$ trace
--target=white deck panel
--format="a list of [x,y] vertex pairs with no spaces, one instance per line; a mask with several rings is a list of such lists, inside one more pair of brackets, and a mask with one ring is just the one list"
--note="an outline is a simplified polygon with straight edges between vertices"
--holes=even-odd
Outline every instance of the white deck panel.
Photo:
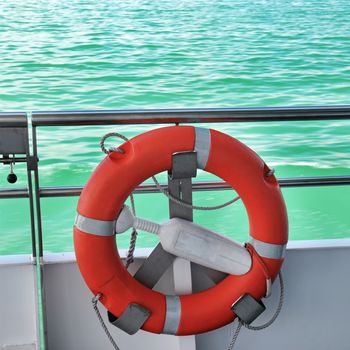
[[[82,278],[75,262],[68,262],[66,263],[52,263],[45,265],[44,271],[45,275],[45,282],[47,321],[48,349],[53,350],[73,350],[82,349],[86,350],[107,349],[113,349],[102,328],[92,308],[91,302],[92,294],[87,288]],[[125,333],[118,330],[113,326],[109,324],[106,315],[106,311],[102,305],[98,306],[112,334],[120,345],[122,349],[136,349],[140,348],[145,349],[162,350],[166,349],[171,350],[178,350],[178,342],[176,338],[170,335],[155,335],[147,332],[139,331],[135,336],[130,336]],[[163,287],[169,291],[174,287],[171,280],[169,271],[164,279],[167,285]],[[134,265],[138,267],[141,261],[137,261]]]
[[0,349],[7,350],[13,349],[22,350],[32,350],[39,349],[38,319],[37,304],[37,292],[35,266],[32,262],[30,256],[24,255],[19,256],[0,257],[0,301]]
[[[234,350],[250,349],[287,350],[303,349],[314,350],[350,350],[349,318],[350,312],[350,276],[349,272],[350,254],[350,239],[339,240],[294,242],[289,244],[283,271],[285,282],[285,304],[277,321],[268,329],[257,332],[242,330]],[[53,350],[59,349],[72,350],[80,349],[89,350],[112,348],[101,327],[92,309],[90,292],[87,288],[78,270],[73,254],[56,254],[45,257],[44,276],[46,303],[47,331],[48,349]],[[34,266],[27,262],[7,258],[0,260],[0,277],[3,286],[0,290],[1,303],[0,326],[0,349],[6,349],[3,345],[36,344],[37,334],[35,272]],[[133,349],[156,350],[160,349],[179,350],[181,343],[173,336],[152,334],[141,331],[132,337],[111,326],[107,325],[122,350]],[[231,339],[232,326],[227,326],[219,330],[205,334],[196,337],[197,350],[226,349]],[[272,297],[266,301],[269,310],[255,322],[259,324],[268,318],[274,311],[278,301],[278,283],[274,284]],[[158,287],[169,293],[174,289],[174,283],[170,268],[159,283]],[[141,263],[150,250],[141,250],[136,253],[138,257],[136,265]],[[104,308],[100,305],[102,315],[106,315]]]
[[[289,246],[283,270],[285,282],[285,302],[281,315],[271,327],[263,331],[255,332],[242,329],[235,350],[252,349],[279,349],[290,350],[301,349],[316,350],[329,349],[348,350],[350,346],[349,317],[350,311],[350,275],[348,271],[350,259],[350,240],[292,242]],[[47,258],[51,263],[45,266],[46,305],[48,325],[49,350],[62,349],[112,349],[97,320],[90,303],[91,295],[84,283],[72,256],[64,257],[61,261],[67,259],[68,263],[58,263],[53,256]],[[122,350],[141,348],[145,350],[170,349],[178,349],[178,344],[173,336],[162,336],[141,332],[134,336],[130,336],[110,326],[108,326]],[[232,326],[227,326],[217,331],[197,336],[197,350],[226,349],[230,341]],[[278,301],[278,284],[275,283],[272,297],[266,301],[269,310],[256,323],[260,324],[272,314]],[[161,283],[170,291],[174,286],[169,271]],[[102,315],[106,313],[101,305]]]

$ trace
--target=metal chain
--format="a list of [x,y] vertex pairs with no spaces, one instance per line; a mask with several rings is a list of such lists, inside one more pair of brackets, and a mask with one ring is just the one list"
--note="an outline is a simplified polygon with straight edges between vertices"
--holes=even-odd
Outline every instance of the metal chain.
[[91,303],[92,301],[93,308],[97,316],[104,331],[111,343],[115,350],[120,350],[120,349],[114,340],[107,327],[103,319],[97,306],[97,304],[102,295],[103,294],[99,293],[97,295],[93,297]]
[[283,305],[284,299],[284,283],[282,275],[282,274],[281,270],[278,275],[279,277],[280,289],[280,293],[279,302],[275,312],[271,318],[270,320],[263,324],[258,326],[253,326],[246,324],[240,320],[236,330],[232,337],[232,339],[227,349],[228,350],[232,350],[237,340],[240,331],[242,327],[243,326],[248,329],[250,330],[257,331],[265,329],[270,326],[272,325],[279,315],[281,311]]

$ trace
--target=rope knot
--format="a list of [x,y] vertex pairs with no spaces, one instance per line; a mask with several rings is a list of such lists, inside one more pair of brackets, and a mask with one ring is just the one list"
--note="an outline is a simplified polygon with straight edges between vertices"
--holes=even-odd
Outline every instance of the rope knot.
[[98,293],[92,298],[92,302],[95,306],[96,305],[98,301],[99,301],[102,296],[102,293]]

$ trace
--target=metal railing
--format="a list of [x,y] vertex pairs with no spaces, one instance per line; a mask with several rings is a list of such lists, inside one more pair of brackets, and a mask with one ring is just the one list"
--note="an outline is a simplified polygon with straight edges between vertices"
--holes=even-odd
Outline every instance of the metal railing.
[[[341,185],[350,185],[350,176],[324,176],[320,177],[311,177],[289,178],[283,178],[278,180],[279,186],[283,188],[294,187],[330,186]],[[41,198],[54,197],[70,197],[79,196],[84,186],[62,186],[58,187],[39,187],[39,194]],[[225,190],[231,189],[231,186],[225,182],[219,181],[215,181],[211,182],[197,182],[192,184],[192,191]],[[0,198],[28,198],[29,194],[27,188],[19,188],[15,189],[0,189]],[[134,192],[135,194],[158,193],[159,191],[157,187],[153,184],[144,184],[135,188]],[[162,188],[166,189],[168,185],[161,184]]]
[[350,106],[331,106],[327,107],[287,107],[265,108],[218,108],[196,109],[165,109],[143,110],[120,110],[98,111],[73,111],[51,112],[40,111],[32,113],[32,125],[37,126],[100,125],[113,124],[145,124],[184,123],[208,123],[231,122],[263,122],[317,120],[331,120],[350,119]]
[[[13,157],[16,161],[20,160],[27,162],[28,182],[28,188],[6,189],[0,189],[0,198],[29,198],[30,203],[33,256],[43,257],[43,242],[40,197],[49,197],[79,196],[83,187],[40,187],[39,178],[37,132],[37,127],[92,125],[172,124],[197,123],[270,122],[305,121],[334,120],[350,120],[350,106],[331,106],[329,107],[300,107],[266,108],[182,109],[150,110],[131,110],[93,111],[33,112],[31,118],[32,140],[32,154],[28,151],[25,157]],[[350,185],[350,175],[348,176],[330,176],[287,178],[278,180],[281,187],[329,186],[334,185]],[[22,113],[0,113],[0,127],[27,127],[27,117]],[[193,184],[193,191],[224,190],[232,188],[225,182],[219,181],[215,182],[198,182]],[[158,191],[154,184],[144,184],[136,188],[135,193],[152,193]],[[38,252],[36,252],[34,209],[34,200],[36,212],[36,223],[38,243]],[[5,163],[10,161],[4,155],[0,162]],[[32,187],[32,172],[34,176],[34,191]]]

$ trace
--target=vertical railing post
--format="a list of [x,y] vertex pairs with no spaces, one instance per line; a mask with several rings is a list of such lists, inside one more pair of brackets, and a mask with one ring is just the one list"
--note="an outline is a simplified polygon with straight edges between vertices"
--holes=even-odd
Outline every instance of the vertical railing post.
[[47,343],[46,328],[46,305],[45,301],[44,278],[43,244],[42,223],[41,206],[40,193],[39,170],[38,161],[39,163],[38,152],[37,137],[37,133],[36,126],[32,124],[32,150],[33,154],[30,158],[30,170],[34,172],[34,186],[35,206],[36,212],[37,234],[37,264],[38,286],[39,291],[38,297],[41,307],[39,312],[41,319],[40,330],[41,328],[41,338],[44,342],[40,345],[42,349],[48,349]]
[[[196,176],[197,164],[197,157],[195,152],[180,152],[172,155],[172,170],[168,176],[168,186],[170,195],[190,205],[192,204],[192,180],[191,178]],[[190,294],[192,291],[192,285],[191,262],[181,258],[176,258],[173,265],[174,292],[178,295],[185,294]],[[170,199],[169,202],[169,208],[170,218],[177,217],[191,221],[193,220],[193,211],[191,207],[186,207],[181,204],[177,203]],[[195,336],[183,336],[178,338],[179,344],[179,350],[195,350],[196,348]]]
[[38,251],[39,259],[42,259],[43,255],[43,249],[42,226],[41,212],[40,193],[39,173],[38,164],[38,160],[37,139],[36,126],[32,125],[32,132],[33,154],[33,161],[34,181],[34,188],[36,207],[37,226],[38,232]]

